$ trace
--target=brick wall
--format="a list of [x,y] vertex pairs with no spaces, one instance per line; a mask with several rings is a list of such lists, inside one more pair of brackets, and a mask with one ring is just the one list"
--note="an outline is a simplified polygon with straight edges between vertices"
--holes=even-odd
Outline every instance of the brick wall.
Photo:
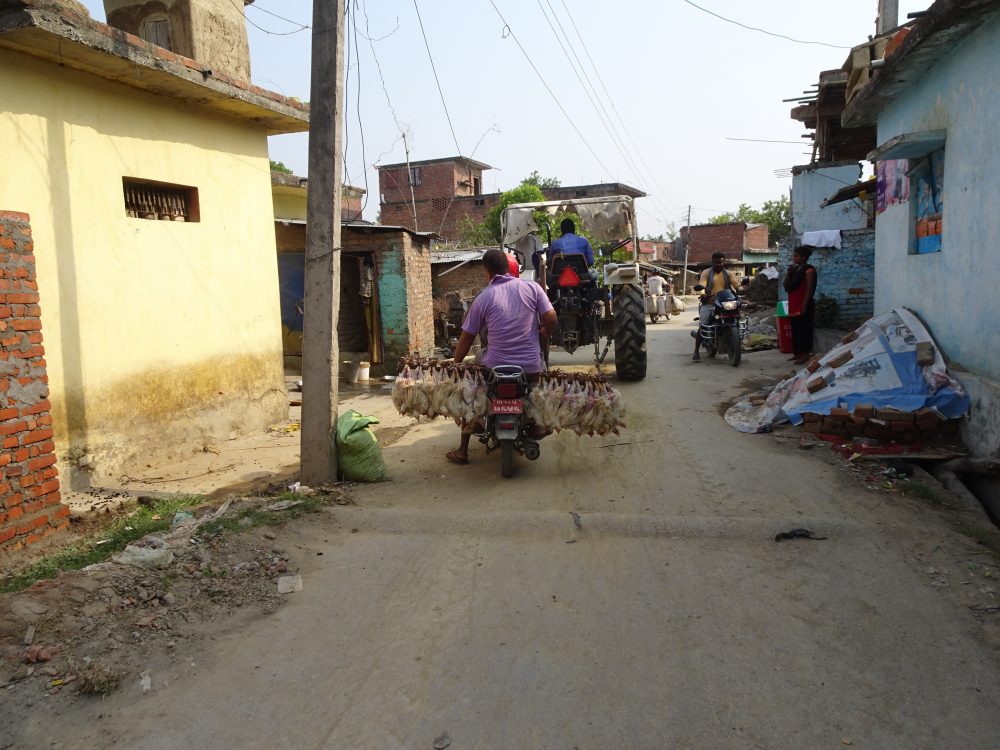
[[432,290],[434,299],[442,299],[450,293],[458,294],[461,299],[472,299],[486,286],[487,280],[481,261],[471,261],[442,277],[440,273],[457,267],[459,263],[440,263],[432,265]]
[[769,228],[765,223],[757,226],[747,228],[744,235],[744,250],[755,249],[767,249],[769,246]]
[[407,305],[409,336],[408,347],[409,353],[429,356],[433,354],[434,340],[432,287],[430,253],[430,244],[427,240],[417,241],[410,234],[406,234],[403,242],[404,256],[403,260],[407,289]]
[[39,298],[29,216],[21,213],[0,211],[0,373],[0,472],[0,552],[20,549],[68,526],[69,507],[62,505],[48,397],[48,379],[44,354]]
[[[875,238],[874,229],[842,230],[842,248],[817,248],[809,260],[816,267],[818,279],[816,298],[829,297],[834,299],[838,306],[838,315],[833,327],[843,330],[852,330],[873,315],[874,306]],[[793,233],[788,241],[781,243],[779,251],[779,267],[783,272],[791,262],[792,251],[799,243],[799,235]],[[786,294],[782,291],[782,299],[788,298]]]
[[384,363],[390,371],[399,357],[406,354],[432,355],[434,345],[433,307],[431,286],[430,242],[428,238],[414,237],[406,231],[386,232],[362,225],[343,228],[342,243],[345,251],[374,251],[376,255],[379,296],[379,309],[382,327]]
[[[745,247],[744,243],[745,225],[741,223],[730,223],[732,224],[702,225],[682,228],[681,233],[682,243],[686,241],[690,231],[689,263],[697,264],[710,263],[712,254],[716,252],[726,253],[728,258],[738,260],[742,258],[742,252]],[[682,244],[681,248],[682,258],[684,249]]]

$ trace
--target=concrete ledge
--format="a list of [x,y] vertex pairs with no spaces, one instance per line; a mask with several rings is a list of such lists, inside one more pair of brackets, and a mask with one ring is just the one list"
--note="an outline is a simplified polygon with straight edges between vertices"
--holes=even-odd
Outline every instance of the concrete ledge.
[[959,380],[966,389],[971,399],[971,408],[970,413],[963,426],[961,435],[972,456],[981,458],[992,457],[1000,457],[1000,382],[981,377],[969,372],[952,370],[952,374]]

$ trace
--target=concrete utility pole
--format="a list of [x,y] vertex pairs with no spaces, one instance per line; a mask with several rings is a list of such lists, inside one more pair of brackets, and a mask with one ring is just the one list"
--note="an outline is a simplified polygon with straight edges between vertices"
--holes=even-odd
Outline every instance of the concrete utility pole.
[[339,361],[337,330],[340,295],[342,134],[344,86],[343,21],[345,13],[344,0],[317,0],[313,4],[313,17],[308,174],[307,234],[305,258],[304,324],[303,337],[303,391],[300,480],[313,486],[337,480],[337,454],[330,438],[337,416]]
[[689,250],[691,241],[691,207],[689,204],[687,216],[687,225],[688,233],[685,243],[683,274],[681,282],[681,296],[686,295],[689,254]]
[[877,23],[877,35],[880,35],[894,28],[898,25],[898,0],[879,0]]

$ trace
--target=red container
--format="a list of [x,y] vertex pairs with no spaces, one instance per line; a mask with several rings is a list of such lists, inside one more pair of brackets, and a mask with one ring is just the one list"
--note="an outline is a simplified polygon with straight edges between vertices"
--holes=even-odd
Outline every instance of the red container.
[[794,352],[793,345],[791,321],[791,317],[775,317],[777,333],[778,348],[781,353],[790,354]]

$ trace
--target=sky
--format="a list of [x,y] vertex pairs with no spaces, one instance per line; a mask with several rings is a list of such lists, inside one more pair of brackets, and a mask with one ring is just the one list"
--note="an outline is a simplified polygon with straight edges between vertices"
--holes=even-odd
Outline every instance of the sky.
[[[694,224],[745,203],[755,206],[788,193],[791,179],[775,176],[774,171],[810,161],[804,127],[789,117],[789,98],[805,95],[822,70],[840,68],[852,47],[874,34],[878,0],[842,0],[835,4],[787,0],[696,0],[657,0],[378,0],[348,0],[345,181],[369,189],[364,218],[375,219],[379,201],[376,165],[406,161],[405,142],[412,161],[463,154],[494,166],[484,174],[484,192],[509,190],[534,170],[568,185],[623,181],[650,194],[636,205],[640,233],[656,235],[686,223],[689,204]],[[308,0],[258,0],[246,7],[253,83],[309,101],[312,3]],[[269,154],[299,175],[307,176],[307,133],[271,137]],[[931,0],[899,0],[900,21],[929,5]],[[810,43],[795,42],[726,22],[704,10],[737,22]],[[101,0],[83,0],[95,18],[105,20]],[[790,142],[761,143],[736,138]]]

